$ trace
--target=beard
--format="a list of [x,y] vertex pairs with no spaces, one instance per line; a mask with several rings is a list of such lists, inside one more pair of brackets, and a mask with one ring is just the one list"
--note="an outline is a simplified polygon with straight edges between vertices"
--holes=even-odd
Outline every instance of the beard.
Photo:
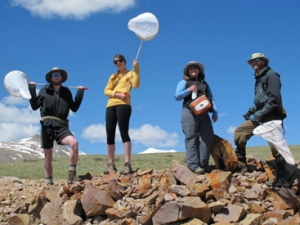
[[62,83],[61,79],[60,81],[53,81],[52,79],[52,84],[55,85],[61,85]]

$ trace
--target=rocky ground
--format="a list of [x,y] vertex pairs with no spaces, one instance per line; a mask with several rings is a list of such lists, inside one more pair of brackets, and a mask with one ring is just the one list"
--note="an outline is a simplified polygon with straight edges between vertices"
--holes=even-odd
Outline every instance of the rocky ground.
[[300,192],[298,182],[300,175],[300,168],[296,171],[290,180],[291,187],[274,190],[264,185],[265,181],[274,179],[271,168],[261,162],[254,159],[247,159],[252,172],[244,173],[216,170],[204,175],[197,175],[193,173],[185,166],[176,161],[172,161],[172,168],[159,171],[152,169],[145,171],[137,171],[133,174],[125,175],[114,173],[106,175],[102,174],[95,176],[88,173],[84,175],[85,180],[68,186],[66,180],[56,180],[54,185],[47,185],[44,180],[26,180],[13,177],[0,177],[0,223],[17,225],[58,224],[70,225],[89,224],[114,225],[132,225],[187,224],[191,225],[206,224],[225,225],[229,224],[250,225],[262,224],[266,225],[281,224],[300,224],[299,208]]

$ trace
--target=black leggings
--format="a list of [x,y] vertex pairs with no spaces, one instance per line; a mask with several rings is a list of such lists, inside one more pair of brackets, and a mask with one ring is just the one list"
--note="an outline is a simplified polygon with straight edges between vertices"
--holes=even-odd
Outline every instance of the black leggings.
[[131,141],[128,131],[129,129],[129,122],[131,114],[131,106],[129,105],[118,105],[116,106],[107,107],[106,110],[106,124],[107,144],[111,145],[115,144],[115,138],[116,126],[118,122],[119,128],[119,129],[122,140],[123,143]]

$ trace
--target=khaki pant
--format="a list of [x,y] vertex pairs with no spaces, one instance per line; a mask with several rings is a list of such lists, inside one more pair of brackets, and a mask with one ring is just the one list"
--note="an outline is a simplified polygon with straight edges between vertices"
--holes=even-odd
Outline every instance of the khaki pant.
[[[253,131],[259,124],[250,120],[245,121],[245,122],[235,129],[234,136],[234,140],[236,147],[236,154],[239,161],[245,162],[246,160],[246,145],[248,140],[254,135],[253,132]],[[270,146],[272,155],[274,158],[278,157],[279,154],[274,146],[271,142],[268,142],[269,146]]]

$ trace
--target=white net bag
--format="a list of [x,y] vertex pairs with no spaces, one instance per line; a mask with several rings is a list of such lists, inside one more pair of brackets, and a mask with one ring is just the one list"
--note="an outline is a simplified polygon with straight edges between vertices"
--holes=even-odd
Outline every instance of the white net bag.
[[159,26],[159,24],[157,18],[151,13],[147,12],[142,14],[141,14],[136,17],[132,19],[128,22],[128,26],[129,30],[133,31],[141,40],[146,41],[150,40],[154,38],[158,32]]
[[293,156],[288,146],[284,136],[282,126],[281,127],[282,121],[280,120],[272,120],[274,121],[267,122],[257,127],[253,130],[253,134],[257,135],[261,137],[267,141],[273,143],[278,152],[284,157],[285,161],[291,165],[295,165],[295,161]]
[[4,85],[9,94],[10,94],[16,97],[22,97],[26,99],[31,99],[31,96],[29,91],[28,84],[29,82],[27,77],[26,74],[21,71],[17,70],[15,70],[10,72],[5,76],[4,81]]

